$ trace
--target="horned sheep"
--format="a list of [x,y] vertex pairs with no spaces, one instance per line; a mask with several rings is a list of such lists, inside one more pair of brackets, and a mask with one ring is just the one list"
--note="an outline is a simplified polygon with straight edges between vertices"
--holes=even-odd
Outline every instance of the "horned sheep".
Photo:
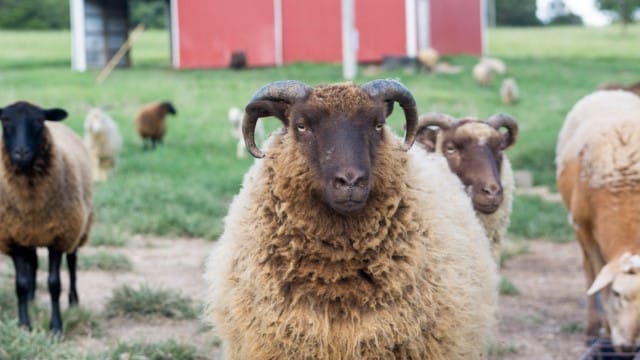
[[598,312],[596,294],[601,292],[604,303],[606,319],[604,323],[609,330],[614,346],[620,349],[632,348],[640,339],[640,223],[638,219],[640,208],[640,98],[626,91],[615,90],[611,91],[597,91],[582,98],[576,103],[568,114],[561,129],[556,149],[557,183],[583,254],[583,266],[588,290],[587,312],[585,322],[585,334],[588,341],[597,338],[603,323]]
[[93,181],[106,181],[113,171],[115,167],[120,150],[122,146],[122,138],[117,123],[100,108],[93,108],[88,111],[84,124],[84,130],[85,134],[84,141],[89,151],[92,165]]
[[[493,326],[497,292],[497,271],[489,250],[488,242],[458,179],[448,170],[444,159],[434,156],[427,162],[416,148],[407,151],[415,140],[417,117],[415,102],[408,89],[394,80],[375,80],[360,86],[348,83],[323,85],[313,88],[298,81],[284,81],[267,84],[254,95],[247,107],[242,130],[249,152],[258,159],[245,176],[242,189],[231,204],[222,235],[208,259],[206,276],[209,286],[206,317],[214,323],[228,359],[480,359],[486,357],[487,343]],[[257,118],[275,116],[284,123],[282,130],[272,135],[266,145],[266,156],[255,144],[253,134]],[[407,125],[404,143],[385,127],[385,119],[391,112],[395,101],[402,105]]]
[[0,251],[11,256],[15,267],[19,322],[21,326],[30,328],[30,321],[27,309],[28,301],[34,299],[36,286],[36,272],[38,263],[36,247],[49,247],[49,270],[48,285],[52,304],[51,329],[54,333],[62,332],[62,320],[60,316],[59,296],[61,291],[60,268],[62,254],[66,253],[70,277],[69,304],[74,306],[79,302],[76,287],[77,250],[88,240],[93,217],[91,169],[89,156],[80,137],[64,125],[57,123],[67,116],[67,112],[60,108],[44,109],[26,102],[17,102],[0,110],[3,131],[0,146]]
[[[477,217],[483,226],[490,241],[494,259],[499,259],[501,243],[506,235],[511,216],[514,187],[514,179],[511,164],[503,152],[515,144],[518,133],[518,126],[511,116],[504,114],[497,114],[484,121],[472,118],[457,119],[449,115],[438,113],[429,113],[420,117],[416,142],[428,153],[437,153],[445,157],[451,170],[462,182],[471,200]],[[508,131],[502,132],[502,127]]]
[[151,148],[154,150],[157,144],[162,144],[166,131],[166,118],[167,114],[176,115],[177,112],[173,104],[167,101],[147,104],[139,110],[135,117],[135,123],[137,132],[142,139],[144,148],[147,148],[149,142],[151,144]]

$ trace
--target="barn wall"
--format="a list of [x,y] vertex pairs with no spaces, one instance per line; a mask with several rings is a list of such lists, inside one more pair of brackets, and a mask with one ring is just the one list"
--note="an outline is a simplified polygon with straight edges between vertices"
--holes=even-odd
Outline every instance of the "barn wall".
[[238,0],[231,1],[221,0],[189,0],[177,2],[178,12],[179,64],[180,68],[225,67],[229,65],[232,53],[238,51],[245,51],[248,66],[270,66],[275,64],[274,44],[273,5],[272,1]]
[[356,0],[356,27],[359,32],[359,39],[358,60],[363,62],[380,61],[384,55],[406,55],[405,14],[405,0]]
[[482,36],[483,26],[482,21],[481,0],[430,0],[430,32],[431,38],[430,45],[437,50],[440,54],[447,55],[465,54],[481,56],[483,51]]
[[285,63],[304,61],[338,62],[342,60],[341,30],[341,0],[282,0],[283,38],[283,59]]

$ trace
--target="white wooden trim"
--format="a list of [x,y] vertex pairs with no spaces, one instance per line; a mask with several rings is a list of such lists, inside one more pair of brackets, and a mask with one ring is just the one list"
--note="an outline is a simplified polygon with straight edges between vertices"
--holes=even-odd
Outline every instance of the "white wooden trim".
[[85,33],[85,23],[84,0],[70,0],[71,31],[72,51],[72,65],[71,63],[72,70],[82,72],[87,71]]
[[355,30],[355,0],[341,0],[342,28],[342,48],[343,70],[343,77],[348,80],[355,78],[357,71],[357,61],[356,57],[357,47],[357,33]]
[[171,50],[172,66],[175,68],[180,68],[181,63],[180,60],[180,54],[179,31],[180,25],[178,21],[178,0],[170,0],[171,22],[170,26],[171,28]]
[[418,37],[419,50],[423,50],[427,49],[431,46],[430,29],[430,17],[429,0],[418,0],[417,5],[417,15]]
[[405,11],[406,33],[406,48],[407,56],[414,59],[417,55],[417,35],[416,12],[416,0],[405,0]]
[[282,6],[282,0],[274,0],[274,42],[275,64],[279,66],[283,65],[283,29]]

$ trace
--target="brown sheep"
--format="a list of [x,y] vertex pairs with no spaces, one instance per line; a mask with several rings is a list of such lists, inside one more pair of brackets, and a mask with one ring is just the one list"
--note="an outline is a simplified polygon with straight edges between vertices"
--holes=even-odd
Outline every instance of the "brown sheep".
[[[212,321],[223,342],[226,359],[485,359],[487,344],[494,322],[497,274],[484,233],[461,186],[442,158],[423,161],[418,150],[405,151],[414,141],[418,118],[413,97],[403,85],[391,80],[376,80],[360,86],[348,83],[312,87],[294,80],[268,84],[256,93],[247,106],[242,130],[250,153],[264,159],[256,161],[245,177],[242,189],[230,206],[223,233],[209,259],[206,276],[209,286],[207,318]],[[257,118],[275,116],[285,124],[281,131],[274,133],[266,144],[266,155],[256,147],[253,135]],[[407,128],[404,143],[385,127],[385,119],[391,112],[395,101],[403,107]]]
[[588,299],[585,332],[588,342],[597,338],[602,322],[597,310],[596,293],[601,291],[605,306],[606,321],[614,344],[617,348],[632,348],[640,338],[640,220],[640,110],[640,98],[626,91],[597,91],[583,98],[576,103],[567,116],[560,133],[556,151],[557,183],[583,253]]
[[141,108],[136,115],[135,120],[136,129],[143,142],[143,146],[146,150],[147,146],[149,141],[152,149],[155,149],[156,144],[162,144],[166,129],[166,118],[167,114],[175,115],[177,112],[174,106],[170,102],[164,101],[166,102],[149,103]]
[[61,291],[60,268],[62,254],[66,253],[70,276],[69,305],[75,305],[79,302],[76,287],[76,252],[88,239],[93,218],[91,165],[88,153],[79,137],[64,125],[52,122],[63,120],[68,114],[62,109],[43,109],[26,102],[18,102],[0,109],[3,132],[0,147],[0,251],[11,256],[15,266],[19,321],[20,326],[31,328],[26,304],[35,296],[37,262],[36,247],[49,247],[49,275],[48,282],[52,305],[51,330],[55,333],[62,333],[62,321],[60,316],[59,297]]
[[[485,121],[470,118],[456,119],[448,115],[437,113],[430,113],[420,116],[416,141],[429,153],[434,152],[441,154],[446,158],[452,172],[460,179],[467,190],[478,218],[484,227],[491,242],[494,258],[499,259],[500,246],[508,228],[512,207],[514,180],[511,165],[503,152],[515,144],[518,133],[518,125],[509,115],[503,114],[494,115]],[[500,132],[503,127],[507,132]]]

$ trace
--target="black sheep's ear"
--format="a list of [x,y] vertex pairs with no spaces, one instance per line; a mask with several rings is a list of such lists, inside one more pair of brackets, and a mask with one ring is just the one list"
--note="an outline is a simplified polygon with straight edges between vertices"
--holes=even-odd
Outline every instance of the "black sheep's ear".
[[68,114],[65,110],[58,108],[54,108],[52,109],[48,109],[44,110],[45,119],[51,121],[60,121],[64,120],[67,116]]
[[4,109],[2,108],[0,108],[0,116],[1,116]]

